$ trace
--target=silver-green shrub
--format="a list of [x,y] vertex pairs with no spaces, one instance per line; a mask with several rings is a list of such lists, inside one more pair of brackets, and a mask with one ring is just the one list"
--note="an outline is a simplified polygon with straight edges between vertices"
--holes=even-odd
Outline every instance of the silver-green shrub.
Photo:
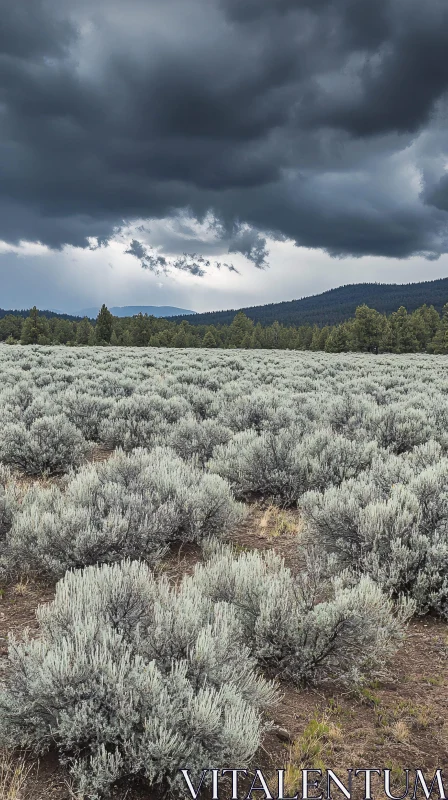
[[432,610],[448,618],[448,459],[443,458],[433,466],[425,466],[425,462],[438,451],[436,445],[428,443],[407,456],[399,468],[400,459],[392,457],[391,462],[377,462],[370,472],[356,480],[349,481],[338,487],[331,487],[323,492],[310,492],[303,496],[300,503],[311,533],[325,549],[336,557],[340,565],[369,575],[394,596],[405,595],[414,599],[419,614]]
[[99,433],[100,427],[111,410],[113,403],[112,399],[102,397],[92,391],[86,392],[79,389],[69,389],[63,393],[61,398],[62,408],[68,419],[79,429],[86,439],[90,441],[99,441]]
[[413,447],[421,444],[428,440],[433,434],[433,426],[424,411],[417,408],[400,406],[396,407],[392,405],[377,409],[369,419],[367,425],[369,434],[376,439],[381,447],[390,449],[394,453],[398,454],[410,451]]
[[59,578],[68,569],[97,563],[118,561],[126,557],[144,559],[152,563],[158,560],[171,542],[200,542],[206,537],[223,535],[242,518],[242,508],[233,498],[227,483],[217,475],[209,475],[186,463],[169,448],[156,448],[151,451],[137,450],[130,454],[119,451],[107,461],[82,467],[78,473],[70,476],[65,487],[33,488],[25,497],[5,540],[5,558],[11,570],[33,571]]
[[294,423],[294,412],[278,395],[271,392],[258,391],[248,395],[237,396],[231,406],[231,414],[228,407],[223,408],[220,415],[221,422],[236,432],[244,431],[250,429],[255,430],[259,434],[262,430],[276,432]]
[[3,541],[12,524],[13,518],[18,506],[19,496],[18,488],[13,480],[11,472],[5,465],[0,464],[0,570],[2,565],[3,547]]
[[221,423],[213,419],[199,420],[191,415],[171,425],[166,432],[159,435],[158,439],[170,447],[185,460],[194,460],[203,467],[211,458],[215,447],[228,442],[232,437],[232,431]]
[[255,662],[241,638],[239,621],[233,607],[226,603],[216,603],[201,593],[192,581],[185,581],[177,591],[164,577],[156,580],[145,564],[127,561],[111,566],[91,567],[67,575],[57,586],[55,601],[37,610],[41,636],[10,642],[8,676],[0,696],[0,744],[27,747],[40,754],[56,746],[63,762],[68,765],[80,795],[91,800],[108,795],[111,786],[119,780],[140,778],[149,790],[154,785],[177,791],[180,766],[201,772],[205,765],[229,764],[233,767],[245,767],[259,746],[266,726],[262,712],[277,699],[274,687],[255,672]]
[[3,428],[0,440],[0,460],[13,467],[17,468],[30,475],[38,475],[44,473],[51,475],[64,473],[71,467],[79,465],[87,454],[89,447],[81,432],[63,415],[43,416],[37,419],[28,427],[23,422],[7,423]]
[[215,601],[225,601],[235,608],[246,642],[260,665],[278,675],[298,683],[328,681],[354,683],[381,671],[385,661],[396,649],[402,640],[407,619],[413,611],[413,605],[405,602],[396,608],[375,582],[366,576],[355,582],[329,576],[329,564],[313,550],[308,553],[307,568],[296,577],[286,567],[282,558],[272,552],[245,552],[236,559],[229,548],[217,548],[207,563],[196,567],[193,580],[203,593]]
[[262,495],[284,505],[294,505],[306,491],[314,488],[319,489],[329,484],[339,484],[344,480],[356,475],[369,466],[377,450],[376,443],[350,440],[328,428],[319,428],[304,436],[301,428],[294,427],[280,430],[277,434],[264,432],[259,435],[254,431],[245,431],[235,435],[227,444],[216,447],[208,466],[210,470],[219,474],[227,479],[238,496]]

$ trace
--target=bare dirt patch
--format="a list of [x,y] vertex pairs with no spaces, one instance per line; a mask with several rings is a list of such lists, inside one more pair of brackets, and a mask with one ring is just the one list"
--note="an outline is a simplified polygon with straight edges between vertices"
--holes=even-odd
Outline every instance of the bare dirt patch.
[[115,452],[113,448],[109,448],[102,446],[97,445],[93,447],[87,459],[88,462],[96,463],[105,461],[109,459]]
[[235,529],[229,537],[229,541],[239,549],[273,550],[284,558],[286,565],[293,570],[297,570],[303,561],[300,550],[300,536],[303,530],[303,521],[298,510],[283,510],[272,504],[254,503],[249,506],[247,515],[243,522]]

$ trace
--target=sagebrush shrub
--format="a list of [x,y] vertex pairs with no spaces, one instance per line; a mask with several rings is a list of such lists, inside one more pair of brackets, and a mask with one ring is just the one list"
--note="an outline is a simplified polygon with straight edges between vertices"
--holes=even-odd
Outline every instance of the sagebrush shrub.
[[236,432],[240,432],[250,429],[260,434],[262,430],[276,432],[294,423],[294,413],[292,409],[282,402],[278,396],[259,391],[249,395],[236,397],[231,407],[231,414],[228,413],[228,409],[224,408],[220,416],[221,422]]
[[0,442],[0,460],[31,475],[46,473],[52,475],[64,473],[70,468],[80,464],[88,452],[88,444],[79,430],[62,415],[44,416],[36,419],[29,428],[23,423],[12,423],[4,425]]
[[443,459],[436,465],[421,469],[427,455],[435,451],[432,445],[410,454],[403,462],[401,471],[393,458],[391,465],[377,463],[375,469],[360,478],[322,492],[311,492],[302,497],[300,503],[310,530],[327,551],[335,555],[341,565],[369,575],[394,596],[404,594],[414,599],[419,614],[432,610],[448,617],[448,459]]
[[369,432],[378,442],[381,447],[388,448],[393,452],[398,454],[410,451],[414,446],[419,445],[431,438],[433,431],[433,426],[424,411],[416,408],[388,406],[390,407],[380,408],[370,417],[368,428]]
[[214,450],[218,445],[226,443],[232,438],[232,431],[221,423],[212,419],[200,421],[190,416],[175,423],[163,434],[159,435],[158,439],[168,445],[185,460],[195,459],[202,467],[211,459]]
[[95,442],[99,440],[99,431],[101,426],[111,409],[113,401],[109,398],[104,398],[92,392],[83,392],[78,389],[68,389],[61,397],[62,408],[67,417],[82,433],[87,440]]
[[227,479],[238,496],[262,495],[284,505],[294,505],[303,493],[313,488],[320,488],[332,483],[337,484],[359,473],[370,464],[376,451],[376,444],[372,442],[352,441],[327,429],[318,429],[304,436],[301,428],[281,429],[277,434],[262,432],[259,436],[253,431],[245,431],[234,436],[227,444],[216,447],[208,466],[210,470],[219,474]]
[[211,601],[189,580],[176,591],[163,577],[156,580],[146,565],[126,561],[118,565],[93,567],[69,574],[58,584],[54,601],[38,610],[40,637],[10,642],[8,679],[0,697],[0,740],[3,744],[30,748],[39,754],[55,746],[73,774],[78,792],[92,800],[107,794],[111,786],[122,778],[141,778],[148,788],[156,784],[175,790],[179,780],[178,768],[185,766],[200,773],[204,765],[229,763],[234,767],[244,767],[256,752],[266,725],[261,712],[275,701],[275,688],[258,674],[248,649],[241,640],[238,620],[231,605]]
[[128,455],[120,451],[103,463],[86,465],[70,477],[64,490],[52,485],[50,489],[34,487],[25,497],[5,540],[5,558],[12,570],[29,570],[59,577],[68,569],[97,563],[118,561],[126,557],[144,559],[152,563],[160,559],[170,542],[200,542],[206,537],[223,535],[242,517],[242,508],[232,497],[228,484],[220,476],[203,474],[199,469],[189,466],[169,448],[156,448],[152,451],[137,450]]
[[328,573],[329,565],[316,551],[309,551],[306,569],[295,578],[286,566],[282,558],[272,552],[246,552],[235,558],[230,549],[217,548],[207,564],[196,566],[193,580],[202,592],[216,601],[225,601],[234,606],[247,644],[260,665],[296,683],[327,681],[354,683],[380,672],[386,659],[395,651],[402,640],[406,621],[413,611],[413,605],[405,602],[395,609],[392,603],[368,576],[355,581],[332,578]]
[[[17,508],[19,496],[18,489],[13,479],[9,468],[0,463],[0,543],[3,541],[12,524],[14,514]],[[3,545],[0,544],[0,570],[2,565]]]

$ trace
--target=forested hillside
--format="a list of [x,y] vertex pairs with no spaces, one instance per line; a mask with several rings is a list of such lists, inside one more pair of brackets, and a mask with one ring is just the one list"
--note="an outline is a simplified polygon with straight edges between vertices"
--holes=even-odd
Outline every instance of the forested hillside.
[[[354,316],[357,307],[364,304],[382,313],[390,314],[401,306],[405,306],[408,311],[413,311],[425,304],[434,306],[437,311],[441,312],[443,306],[448,300],[448,277],[438,280],[404,284],[365,283],[342,286],[317,295],[285,302],[249,307],[241,309],[249,318],[264,325],[271,325],[275,320],[284,325],[333,325],[341,323]],[[181,317],[193,325],[229,325],[239,310],[232,310],[210,312]]]
[[[56,312],[48,310],[40,310],[39,314],[47,319],[58,319],[79,322],[82,318],[82,316],[72,315],[61,312]],[[8,310],[0,308],[0,320],[10,316],[19,317],[23,319],[28,317],[30,314],[30,309],[12,310]]]

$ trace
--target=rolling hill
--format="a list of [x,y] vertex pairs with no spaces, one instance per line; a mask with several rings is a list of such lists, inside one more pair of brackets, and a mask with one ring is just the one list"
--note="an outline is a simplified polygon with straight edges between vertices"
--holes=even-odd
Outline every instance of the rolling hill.
[[405,284],[364,283],[341,286],[319,294],[295,300],[231,310],[201,313],[175,318],[180,320],[185,319],[192,325],[209,325],[230,324],[238,311],[243,311],[249,318],[264,325],[269,325],[276,321],[286,325],[316,324],[320,326],[327,324],[337,324],[353,316],[357,306],[365,304],[381,312],[389,314],[403,305],[410,311],[414,310],[424,304],[433,305],[440,312],[448,299],[448,278]]

